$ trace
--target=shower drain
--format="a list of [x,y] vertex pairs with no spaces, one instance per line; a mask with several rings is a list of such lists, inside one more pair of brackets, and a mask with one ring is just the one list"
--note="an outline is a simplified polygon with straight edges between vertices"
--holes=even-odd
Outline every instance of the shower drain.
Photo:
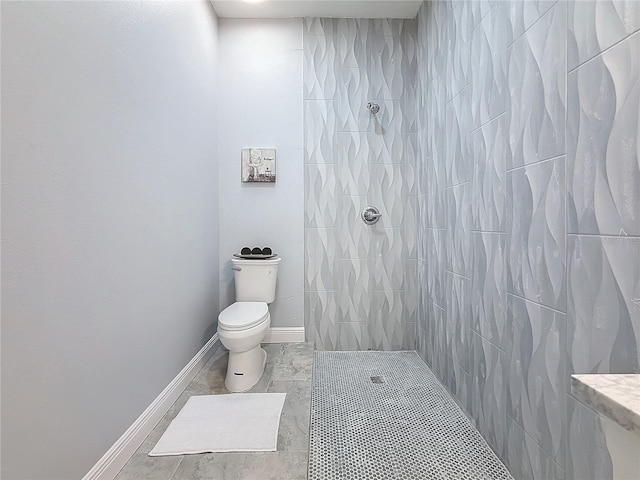
[[474,479],[513,480],[513,478],[426,365],[415,352],[315,352],[314,361],[308,480],[366,479],[371,480],[453,480]]

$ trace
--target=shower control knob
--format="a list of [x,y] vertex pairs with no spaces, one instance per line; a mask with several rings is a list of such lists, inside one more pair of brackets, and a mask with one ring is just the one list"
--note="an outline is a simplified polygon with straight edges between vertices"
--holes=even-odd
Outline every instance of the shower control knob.
[[374,115],[378,114],[380,110],[380,106],[379,105],[375,103],[369,102],[367,105],[367,109]]
[[364,223],[368,225],[372,225],[376,223],[382,215],[379,210],[375,207],[371,206],[366,206],[361,214],[361,218]]

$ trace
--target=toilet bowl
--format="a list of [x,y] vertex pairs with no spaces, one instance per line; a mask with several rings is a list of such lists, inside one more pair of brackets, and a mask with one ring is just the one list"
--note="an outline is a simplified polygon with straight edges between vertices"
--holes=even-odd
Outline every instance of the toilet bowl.
[[260,348],[260,343],[264,338],[272,320],[267,305],[275,300],[275,286],[280,258],[265,260],[240,260],[233,258],[232,263],[236,288],[236,302],[224,309],[218,317],[218,336],[223,346],[229,350],[229,357],[225,385],[230,392],[243,392],[253,387],[260,379],[264,371],[267,355],[264,349]]
[[231,392],[243,392],[254,386],[262,376],[266,362],[267,353],[260,347],[260,343],[264,337],[270,325],[270,316],[266,302],[236,302],[221,312],[218,321],[218,335],[221,342],[229,351],[229,358],[225,385]]

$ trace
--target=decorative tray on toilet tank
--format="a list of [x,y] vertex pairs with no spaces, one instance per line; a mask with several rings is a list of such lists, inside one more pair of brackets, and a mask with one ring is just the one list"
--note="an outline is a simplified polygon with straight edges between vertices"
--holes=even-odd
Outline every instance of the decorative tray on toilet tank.
[[277,254],[263,255],[265,254],[240,254],[234,253],[233,256],[237,258],[246,259],[269,259],[277,257]]

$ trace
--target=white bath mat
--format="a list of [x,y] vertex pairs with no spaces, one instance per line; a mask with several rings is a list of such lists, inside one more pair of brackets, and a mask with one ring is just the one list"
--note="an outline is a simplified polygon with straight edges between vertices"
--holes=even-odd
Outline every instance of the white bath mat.
[[249,394],[237,394],[192,396],[171,423],[148,456],[177,455],[216,452],[276,451],[280,416],[284,405],[286,393],[253,393]]

